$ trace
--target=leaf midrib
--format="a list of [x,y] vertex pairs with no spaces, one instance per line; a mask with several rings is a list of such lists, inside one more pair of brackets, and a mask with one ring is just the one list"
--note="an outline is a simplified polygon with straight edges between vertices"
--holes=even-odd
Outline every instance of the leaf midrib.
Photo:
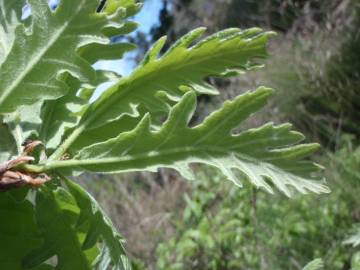
[[[192,146],[173,148],[168,150],[156,151],[150,151],[146,153],[142,153],[131,155],[126,155],[119,157],[104,158],[104,157],[97,159],[98,158],[86,159],[76,159],[60,161],[52,161],[47,163],[43,165],[45,170],[49,170],[68,167],[83,166],[98,164],[103,164],[118,163],[130,161],[134,161],[146,158],[154,158],[168,155],[189,153],[193,152],[198,154],[202,152],[215,152],[228,155],[229,152],[234,153],[233,151],[225,150],[219,147],[212,147],[207,145],[202,147],[196,147]],[[251,160],[250,156],[248,160]]]

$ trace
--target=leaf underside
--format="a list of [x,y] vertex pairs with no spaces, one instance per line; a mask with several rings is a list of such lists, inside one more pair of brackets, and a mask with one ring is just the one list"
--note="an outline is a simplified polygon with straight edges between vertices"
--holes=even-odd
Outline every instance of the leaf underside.
[[[287,186],[291,186],[300,192],[304,193],[308,190],[316,193],[327,192],[327,188],[317,181],[309,180],[315,177],[311,175],[319,169],[317,165],[303,159],[318,148],[317,144],[294,145],[304,139],[302,134],[292,131],[290,125],[275,126],[268,124],[262,127],[232,134],[232,130],[238,127],[241,122],[265,105],[268,98],[272,93],[272,89],[260,88],[258,90],[244,94],[231,101],[225,102],[223,107],[206,118],[202,124],[190,128],[188,125],[196,106],[196,95],[192,92],[187,93],[179,103],[171,110],[168,120],[156,131],[151,130],[151,120],[147,114],[133,131],[121,133],[118,137],[83,149],[71,160],[67,161],[63,164],[79,165],[82,169],[100,172],[119,172],[137,170],[155,170],[160,167],[174,168],[187,178],[193,178],[188,164],[195,163],[203,163],[217,167],[228,179],[241,186],[241,179],[247,179],[255,185],[272,193],[271,183],[287,195],[292,194]],[[236,174],[233,169],[237,170],[241,174]]]

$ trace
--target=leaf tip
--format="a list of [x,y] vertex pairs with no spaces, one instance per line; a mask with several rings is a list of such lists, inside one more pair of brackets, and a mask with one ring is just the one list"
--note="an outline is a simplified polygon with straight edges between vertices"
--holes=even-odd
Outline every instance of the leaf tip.
[[252,93],[264,96],[266,98],[270,97],[271,96],[275,93],[275,90],[274,89],[263,86],[262,86],[258,88]]

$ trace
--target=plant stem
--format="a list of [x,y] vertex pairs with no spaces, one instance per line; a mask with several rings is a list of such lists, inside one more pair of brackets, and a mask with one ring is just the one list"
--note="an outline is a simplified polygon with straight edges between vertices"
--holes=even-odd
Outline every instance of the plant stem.
[[[100,96],[97,106],[97,107],[95,107],[95,111],[97,109],[97,113],[92,113],[87,119],[82,122],[80,121],[79,125],[71,134],[58,148],[49,158],[48,161],[53,161],[58,160],[65,154],[68,149],[88,126],[91,126],[91,124],[97,117],[100,114],[108,107],[104,106],[101,107],[100,105],[102,105],[103,101]],[[112,85],[108,90],[112,91],[117,89],[117,84]],[[109,103],[113,102],[111,99]],[[86,115],[86,111],[83,116]],[[101,109],[96,108],[98,107]],[[114,90],[109,90],[112,89]],[[105,103],[106,105],[106,100]]]
[[37,173],[42,173],[46,171],[45,168],[46,167],[42,165],[38,165],[24,164],[26,165],[21,165],[21,168],[28,172]]
[[[68,149],[88,126],[91,126],[91,124],[97,117],[100,114],[108,107],[104,106],[101,109],[100,105],[103,103],[101,98],[100,96],[97,106],[98,107],[100,106],[100,108],[97,113],[89,114],[91,115],[82,122],[80,121],[79,125],[71,134],[58,148],[49,158],[48,161],[52,162],[50,161],[58,160],[65,154]],[[117,88],[116,86],[117,84],[112,85],[108,90],[112,89]],[[86,111],[83,116],[86,115]],[[109,101],[112,102],[114,101]]]
[[72,144],[85,129],[87,125],[87,124],[85,121],[84,123],[74,130],[71,134],[58,148],[49,158],[48,161],[52,161],[60,159],[66,152],[68,149]]

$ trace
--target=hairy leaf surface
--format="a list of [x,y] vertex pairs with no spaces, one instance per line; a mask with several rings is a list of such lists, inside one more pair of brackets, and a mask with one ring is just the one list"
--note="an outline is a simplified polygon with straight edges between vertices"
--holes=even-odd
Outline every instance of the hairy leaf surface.
[[15,28],[19,25],[23,7],[25,2],[24,0],[0,0],[0,65],[4,60],[11,49],[13,42],[15,38]]
[[[272,192],[271,183],[290,197],[290,185],[304,194],[307,190],[319,193],[327,192],[327,188],[318,182],[309,180],[313,178],[313,173],[319,169],[316,164],[303,159],[318,148],[317,144],[294,145],[303,139],[303,134],[291,131],[291,125],[274,126],[269,124],[262,127],[241,132],[233,135],[231,131],[252,114],[264,106],[272,90],[260,87],[257,91],[242,95],[230,102],[226,102],[222,108],[205,119],[203,123],[190,129],[188,125],[196,106],[196,95],[192,92],[187,93],[178,105],[173,108],[168,119],[158,131],[151,130],[150,119],[148,114],[134,130],[122,133],[116,138],[84,148],[72,160],[47,163],[48,168],[59,168],[79,166],[83,169],[99,172],[118,172],[138,170],[154,170],[160,167],[167,167],[176,169],[187,178],[192,178],[189,163],[202,163],[211,165],[220,169],[228,179],[241,186],[241,178],[247,179],[257,186]],[[240,171],[240,175],[235,174],[233,169]]]
[[[0,113],[6,113],[14,111],[20,105],[29,105],[40,101],[59,98],[66,93],[66,86],[60,79],[63,72],[68,72],[85,82],[90,83],[96,81],[96,74],[89,63],[76,52],[82,46],[92,46],[89,44],[109,44],[109,38],[102,33],[104,29],[113,25],[121,29],[122,24],[118,21],[126,16],[124,9],[120,9],[116,13],[109,15],[105,13],[95,13],[99,4],[97,0],[80,0],[76,2],[69,0],[62,0],[54,12],[50,10],[46,0],[30,0],[32,24],[29,30],[22,23],[16,27],[14,43],[5,60],[0,67],[0,75],[2,79],[0,83]],[[122,7],[119,2],[117,8]]]

